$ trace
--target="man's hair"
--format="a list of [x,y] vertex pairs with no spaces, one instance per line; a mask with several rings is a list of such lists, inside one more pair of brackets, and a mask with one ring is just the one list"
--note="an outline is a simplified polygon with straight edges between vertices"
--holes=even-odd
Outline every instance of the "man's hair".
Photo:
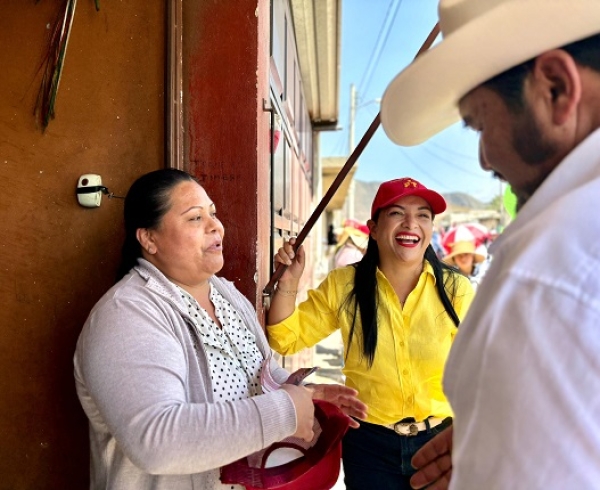
[[[535,62],[535,58],[516,66],[492,78],[481,85],[494,91],[504,100],[510,110],[514,112],[519,112],[524,107],[523,92],[524,81],[533,68]],[[600,34],[595,35],[559,48],[567,52],[575,61],[579,65],[587,67],[595,71],[600,73]]]

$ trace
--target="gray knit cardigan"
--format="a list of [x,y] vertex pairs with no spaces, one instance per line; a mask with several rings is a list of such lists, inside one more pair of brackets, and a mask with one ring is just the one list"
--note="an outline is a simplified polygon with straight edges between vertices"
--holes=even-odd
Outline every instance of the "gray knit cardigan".
[[[186,490],[207,488],[210,472],[217,472],[219,467],[292,435],[296,429],[295,409],[290,397],[282,390],[239,401],[215,403],[206,354],[196,332],[178,288],[149,262],[139,258],[139,264],[101,298],[92,310],[79,337],[74,358],[76,390],[89,421],[90,455],[91,461],[90,488],[117,490]],[[257,345],[265,357],[272,353],[251,304],[229,281],[214,276],[210,282],[235,308],[256,338]],[[289,374],[272,361],[271,370],[275,379],[282,383]]]

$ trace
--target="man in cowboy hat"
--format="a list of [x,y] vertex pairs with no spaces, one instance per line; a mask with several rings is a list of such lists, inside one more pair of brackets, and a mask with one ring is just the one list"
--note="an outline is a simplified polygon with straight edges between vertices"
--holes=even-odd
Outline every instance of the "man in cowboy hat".
[[600,0],[440,0],[439,13],[443,41],[418,58],[392,81],[383,97],[381,119],[387,135],[399,145],[416,145],[461,118],[467,126],[480,133],[480,158],[482,167],[509,182],[518,199],[518,216],[489,249],[494,258],[452,348],[444,376],[444,387],[455,413],[454,424],[415,456],[412,463],[421,469],[411,482],[415,488],[448,489],[475,490],[600,488],[600,243],[597,238],[600,216],[595,213],[600,196]]

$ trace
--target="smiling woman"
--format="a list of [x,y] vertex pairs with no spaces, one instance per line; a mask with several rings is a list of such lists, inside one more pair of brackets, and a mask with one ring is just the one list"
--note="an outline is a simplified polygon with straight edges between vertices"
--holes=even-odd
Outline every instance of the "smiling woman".
[[[314,417],[313,394],[336,405],[349,415],[362,419],[365,408],[352,389],[338,385],[316,385],[312,390],[289,383],[289,373],[277,365],[251,304],[230,282],[215,275],[222,269],[224,227],[217,217],[215,204],[194,178],[180,170],[166,169],[146,174],[134,182],[125,199],[125,241],[118,283],[98,301],[87,320],[77,344],[74,362],[77,393],[90,422],[91,488],[125,488],[167,490],[239,488],[221,484],[219,468],[291,436],[312,442]],[[282,388],[267,392],[260,381],[264,378],[273,379]]]
[[164,214],[160,226],[152,228],[137,228],[136,237],[141,246],[142,257],[159,269],[173,282],[199,300],[207,300],[208,282],[209,278],[220,271],[223,266],[222,244],[224,233],[224,227],[217,217],[215,204],[211,201],[204,189],[194,181],[181,182],[172,194],[169,210]]
[[[452,413],[441,386],[443,368],[459,323],[471,303],[473,291],[468,279],[441,262],[431,246],[434,217],[445,210],[446,204],[442,196],[409,177],[381,183],[371,207],[371,219],[367,222],[370,233],[366,252],[361,262],[331,271],[317,289],[309,292],[308,299],[295,307],[295,298],[276,292],[268,316],[268,334],[271,345],[276,351],[287,355],[313,345],[340,329],[344,344],[346,385],[357,390],[359,398],[368,406],[367,418],[358,429],[346,434],[343,444],[343,459],[346,488],[350,490],[377,488],[410,489],[409,479],[413,471],[410,460],[415,451],[438,432],[450,425]],[[275,261],[288,266],[279,281],[277,291],[296,290],[304,268],[304,253],[301,246],[294,255],[293,239],[278,250]]]

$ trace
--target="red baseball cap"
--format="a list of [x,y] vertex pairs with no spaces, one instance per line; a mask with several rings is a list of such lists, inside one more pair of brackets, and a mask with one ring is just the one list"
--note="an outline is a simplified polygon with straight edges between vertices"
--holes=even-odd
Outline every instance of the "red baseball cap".
[[389,206],[399,199],[403,197],[412,195],[420,197],[427,201],[430,206],[433,213],[438,214],[442,213],[446,208],[446,203],[443,197],[438,193],[427,188],[414,179],[407,177],[388,181],[381,184],[377,192],[371,208],[371,218],[381,209]]
[[[341,461],[341,441],[349,426],[350,420],[339,408],[328,402],[320,400],[314,400],[316,421],[318,426],[315,430],[315,440],[302,446],[297,438],[290,438],[272,445],[260,453],[259,464],[251,465],[250,460],[256,460],[253,455],[241,459],[221,468],[221,482],[225,484],[241,484],[248,490],[263,490],[267,489],[288,490],[328,490],[334,486],[339,476]],[[266,463],[269,456],[274,451],[281,448],[293,448],[303,453],[303,456],[278,466],[266,467]]]

